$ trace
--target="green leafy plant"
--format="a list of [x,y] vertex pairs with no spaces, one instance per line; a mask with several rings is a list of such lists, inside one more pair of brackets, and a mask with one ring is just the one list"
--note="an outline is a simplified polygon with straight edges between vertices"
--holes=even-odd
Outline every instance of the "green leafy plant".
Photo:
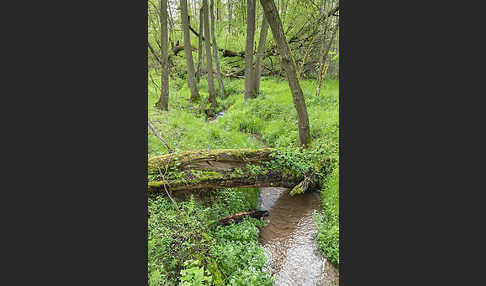
[[189,260],[184,263],[185,269],[181,271],[180,283],[178,284],[181,286],[202,286],[211,285],[212,277],[210,273],[202,266],[200,261],[196,260]]

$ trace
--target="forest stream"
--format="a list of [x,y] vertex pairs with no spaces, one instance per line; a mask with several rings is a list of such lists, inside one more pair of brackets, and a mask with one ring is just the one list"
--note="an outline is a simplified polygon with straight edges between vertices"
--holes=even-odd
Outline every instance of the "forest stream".
[[267,264],[276,280],[276,286],[299,285],[323,285],[327,286],[339,284],[338,272],[336,268],[318,251],[315,238],[317,231],[313,220],[314,214],[321,210],[319,193],[311,192],[291,197],[285,188],[266,187],[268,188],[260,188],[259,210],[269,210],[268,223],[262,230],[260,235],[267,259]]

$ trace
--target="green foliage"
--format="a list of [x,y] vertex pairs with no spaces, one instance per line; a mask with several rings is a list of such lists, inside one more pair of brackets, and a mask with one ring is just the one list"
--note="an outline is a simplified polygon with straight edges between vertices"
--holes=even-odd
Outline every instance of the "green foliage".
[[[244,101],[242,94],[231,95],[226,101],[233,102],[226,114],[214,124],[218,128],[231,131],[238,130],[244,132],[261,134],[263,139],[267,144],[278,148],[287,147],[295,148],[298,144],[297,116],[287,82],[263,77],[261,84],[261,95],[255,99]],[[314,80],[301,80],[300,83],[304,93],[309,116],[312,140],[311,147],[325,148],[328,153],[337,155],[339,139],[338,86],[338,81],[324,81],[320,96],[314,96],[316,85]],[[241,87],[244,81],[240,80]]]
[[[333,171],[321,168],[327,160],[337,161],[339,150],[338,81],[324,81],[320,96],[315,96],[315,81],[307,80],[300,81],[305,97],[310,122],[312,141],[309,150],[299,150],[298,142],[297,117],[287,82],[262,77],[260,97],[247,101],[243,99],[243,80],[225,78],[224,83],[228,98],[218,100],[226,114],[210,124],[201,109],[207,97],[207,82],[203,78],[199,86],[203,100],[195,103],[189,102],[190,92],[184,79],[170,79],[169,111],[159,111],[153,107],[161,92],[149,79],[148,114],[154,126],[171,148],[177,151],[225,148],[261,148],[265,145],[249,133],[259,133],[265,143],[280,150],[270,167],[281,168],[290,172],[314,172],[330,173],[321,192],[324,214],[315,218],[319,228],[318,246],[334,264],[339,262],[338,187],[339,181],[337,167]],[[263,222],[247,217],[242,223],[225,227],[216,226],[215,221],[225,216],[255,209],[258,201],[258,189],[214,189],[204,193],[204,200],[192,199],[175,205],[165,196],[150,196],[148,206],[148,275],[149,285],[197,285],[260,285],[273,285],[271,275],[264,268],[265,258],[263,250],[258,241],[258,235]],[[159,141],[149,130],[148,137],[149,157],[168,153]],[[261,167],[249,165],[247,170],[235,170],[235,173],[247,171],[255,175],[262,171]],[[150,71],[154,82],[160,85],[160,73]],[[150,179],[156,179],[157,175],[152,174]]]
[[184,263],[185,269],[181,271],[180,286],[202,286],[211,285],[212,277],[207,269],[206,271],[199,260],[189,260]]
[[316,216],[315,219],[318,229],[318,234],[317,239],[319,248],[333,264],[338,265],[339,263],[339,168],[336,166],[331,174],[325,180],[323,189],[321,191],[321,198],[323,209],[322,214]]
[[[190,200],[178,203],[178,208],[166,198],[161,196],[150,196],[148,207],[149,212],[148,227],[148,255],[149,285],[175,285],[179,282],[183,285],[230,285],[226,278],[231,277],[237,284],[232,285],[244,285],[246,279],[253,279],[257,281],[269,279],[270,275],[263,272],[264,258],[263,250],[258,243],[258,236],[259,230],[263,225],[261,221],[254,219],[232,227],[215,227],[213,222],[222,217],[239,212],[251,210],[256,208],[258,199],[258,189],[254,188],[250,189],[237,188],[229,189],[213,190],[206,194],[208,198],[205,202],[197,202],[192,196]],[[252,247],[251,255],[239,256],[240,252],[224,250],[234,243],[241,243]],[[251,268],[236,271],[234,267],[226,263],[224,259],[240,265],[248,264],[248,259],[253,259],[258,256],[260,264],[252,264]],[[260,268],[255,267],[261,264]]]
[[153,198],[149,198],[149,203],[148,208],[149,212],[148,227],[149,232],[148,239],[149,273],[159,273],[169,281],[176,282],[179,271],[184,267],[184,261],[192,259],[196,253],[208,254],[212,241],[207,234],[210,233],[209,227],[205,222],[211,218],[210,210],[194,202],[194,198],[180,204],[180,209],[174,205],[167,199],[160,196]]
[[309,175],[313,174],[318,175],[323,178],[329,170],[326,166],[328,165],[332,154],[327,154],[326,149],[320,148],[322,146],[318,146],[318,148],[311,149],[303,149],[287,147],[283,147],[275,153],[271,155],[273,158],[271,167],[281,170],[287,171],[295,174],[296,173]]
[[263,222],[252,218],[247,217],[239,224],[234,224],[228,227],[218,227],[215,235],[218,242],[212,253],[217,259],[222,266],[222,271],[226,274],[225,285],[273,285],[274,281],[269,273],[264,270],[265,262],[265,256],[261,249],[258,240],[260,230],[263,226]]

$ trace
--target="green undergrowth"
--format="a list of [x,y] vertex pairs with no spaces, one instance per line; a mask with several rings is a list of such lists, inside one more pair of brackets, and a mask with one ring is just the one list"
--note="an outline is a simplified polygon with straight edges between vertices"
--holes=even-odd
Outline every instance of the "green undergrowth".
[[[223,78],[227,98],[223,100],[218,97],[218,108],[212,112],[224,112],[224,116],[209,122],[205,110],[209,109],[207,80],[204,76],[198,86],[201,99],[196,102],[191,102],[186,80],[179,78],[170,80],[169,112],[160,111],[153,107],[161,92],[152,82],[152,78],[158,86],[161,76],[152,69],[148,89],[148,115],[160,135],[174,151],[231,148],[261,148],[267,146],[274,147],[280,150],[273,163],[279,168],[296,170],[303,173],[321,172],[324,181],[321,193],[324,214],[315,218],[318,229],[318,246],[332,263],[339,263],[338,231],[338,168],[324,168],[330,160],[338,165],[339,143],[339,81],[324,81],[320,96],[315,96],[316,80],[300,80],[305,98],[310,122],[311,142],[308,150],[302,151],[298,148],[297,116],[287,81],[263,77],[261,83],[261,92],[258,98],[247,101],[243,100],[244,80]],[[205,193],[203,200],[179,202],[177,207],[165,196],[149,197],[149,285],[273,285],[271,277],[263,268],[265,261],[264,252],[258,241],[258,234],[263,222],[249,218],[237,225],[222,227],[215,225],[215,220],[234,213],[256,209],[258,189],[219,189]],[[162,143],[148,130],[148,157],[167,154]],[[216,92],[218,87],[215,79]]]
[[325,179],[321,193],[322,210],[322,214],[320,214],[315,217],[315,221],[318,228],[318,235],[317,237],[318,249],[324,253],[329,261],[335,265],[339,265],[339,168],[335,167],[332,173]]
[[[160,93],[149,80],[148,112],[148,116],[158,132],[171,148],[177,151],[207,149],[232,148],[261,148],[265,146],[250,135],[239,132],[239,130],[222,129],[215,123],[208,123],[204,109],[210,106],[207,102],[208,95],[207,88],[207,81],[202,77],[199,87],[199,92],[202,98],[197,102],[189,102],[190,94],[185,80],[170,81],[169,111],[160,111],[153,107]],[[159,140],[149,130],[148,141],[148,156],[151,157],[157,155],[167,154],[167,151]],[[225,100],[218,99],[220,107],[217,111],[224,111],[225,106],[231,106],[237,97],[231,97]],[[234,92],[239,93],[241,89],[231,82],[226,81],[225,87]],[[178,85],[183,87],[177,90]],[[157,75],[154,75],[154,80],[156,80]]]
[[148,209],[149,213],[148,226],[148,261],[149,285],[272,285],[272,279],[270,273],[264,271],[265,257],[258,241],[258,235],[265,222],[251,218],[247,218],[240,224],[224,227],[216,224],[217,219],[231,214],[256,208],[258,199],[258,189],[222,189],[204,194],[204,201],[196,201],[192,198],[182,202],[178,202],[176,206],[169,200],[161,196],[149,196]]

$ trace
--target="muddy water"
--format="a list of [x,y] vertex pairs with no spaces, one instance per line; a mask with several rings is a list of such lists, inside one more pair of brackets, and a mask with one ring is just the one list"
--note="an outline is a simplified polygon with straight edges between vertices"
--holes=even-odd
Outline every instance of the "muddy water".
[[260,196],[259,209],[269,211],[268,224],[261,232],[261,238],[267,259],[267,265],[276,279],[276,286],[285,285],[323,285],[327,286],[340,284],[337,270],[318,252],[315,239],[317,231],[313,221],[314,213],[321,211],[319,193],[312,192],[290,197],[286,188],[260,188]]

